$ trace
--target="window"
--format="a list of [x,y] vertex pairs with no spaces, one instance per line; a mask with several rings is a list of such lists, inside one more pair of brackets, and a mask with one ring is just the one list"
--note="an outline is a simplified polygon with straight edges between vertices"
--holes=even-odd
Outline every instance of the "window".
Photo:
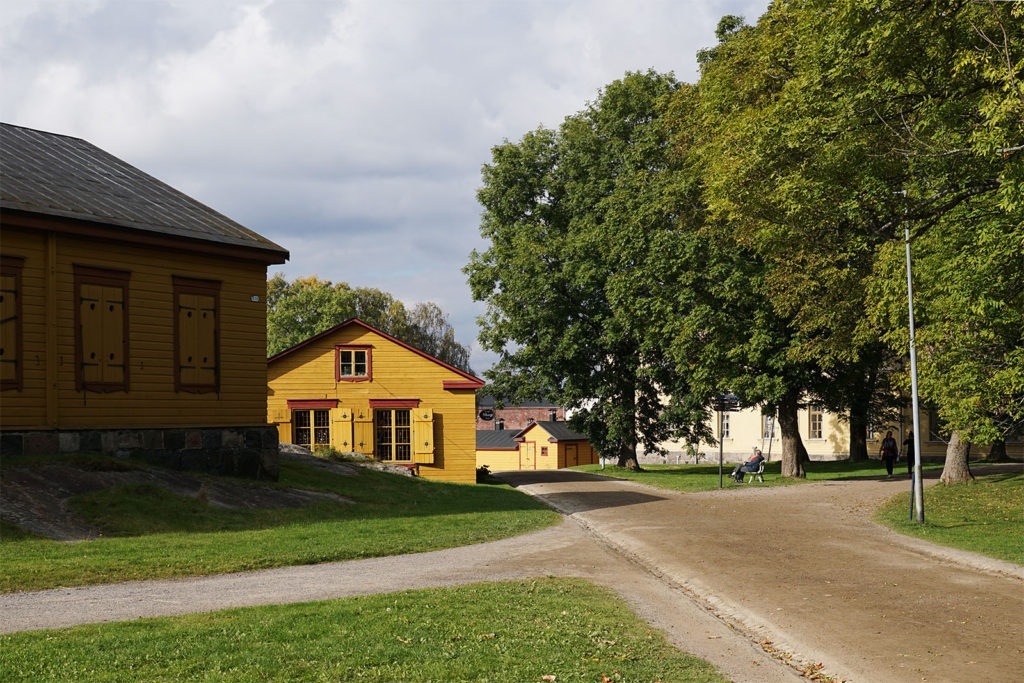
[[0,390],[21,390],[23,373],[22,328],[22,301],[21,278],[24,259],[20,257],[0,256]]
[[549,421],[553,421],[551,422],[557,421],[558,418],[557,409],[550,409],[549,412]]
[[330,410],[293,410],[292,416],[293,432],[293,444],[309,447],[319,445],[330,445]]
[[541,456],[543,457],[548,455],[548,447],[541,447]]
[[808,439],[823,439],[823,412],[821,406],[813,405],[809,407],[809,420]]
[[762,439],[771,439],[775,438],[775,415],[762,415]]
[[336,373],[335,381],[369,381],[372,376],[372,362],[371,347],[355,345],[336,346],[336,361],[335,365]]
[[175,390],[199,393],[218,391],[219,383],[219,334],[218,323],[220,282],[173,276],[175,322]]
[[503,418],[497,418],[495,421],[495,431],[503,431],[505,428],[505,422]]
[[381,460],[407,462],[412,462],[412,438],[411,417],[409,409],[377,409],[375,413],[375,425],[376,457]]
[[720,413],[721,421],[721,438],[726,439],[731,438],[730,421],[730,414],[727,412]]
[[128,271],[95,268],[74,264],[74,295],[76,303],[76,388],[80,390],[101,392],[128,391],[129,381],[128,287],[130,276]]
[[866,428],[866,441],[876,441],[878,436],[874,421],[869,419]]

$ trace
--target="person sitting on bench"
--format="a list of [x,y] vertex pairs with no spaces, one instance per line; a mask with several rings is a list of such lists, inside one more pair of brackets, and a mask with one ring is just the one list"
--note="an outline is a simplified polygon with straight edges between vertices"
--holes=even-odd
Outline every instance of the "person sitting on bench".
[[739,464],[734,470],[731,475],[736,483],[743,483],[745,473],[756,473],[765,459],[762,454],[760,449],[755,449],[755,455],[751,459],[744,463]]

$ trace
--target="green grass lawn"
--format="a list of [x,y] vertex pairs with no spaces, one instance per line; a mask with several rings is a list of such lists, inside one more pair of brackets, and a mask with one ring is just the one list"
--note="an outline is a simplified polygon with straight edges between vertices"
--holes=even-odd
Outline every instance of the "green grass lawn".
[[611,592],[581,580],[552,579],[480,584],[289,605],[235,609],[212,613],[151,619],[0,636],[0,678],[7,681],[84,680],[301,680],[448,681],[479,680],[502,681],[724,681],[708,663],[676,650],[638,618]]
[[925,524],[910,521],[910,492],[895,496],[877,510],[874,517],[876,521],[898,532],[943,545],[970,551],[1024,566],[1024,474],[1009,472],[981,477],[971,483],[950,485],[937,484],[925,489],[924,498]]
[[281,479],[275,484],[249,484],[304,488],[335,493],[358,502],[320,501],[301,508],[231,510],[221,508],[150,485],[121,486],[72,498],[69,503],[83,518],[103,529],[105,537],[72,543],[36,538],[7,527],[0,528],[0,593],[131,580],[203,575],[425,551],[513,536],[556,523],[561,516],[531,498],[504,486],[448,484],[363,470],[356,476],[341,476],[288,460],[281,464]]
[[[657,487],[685,492],[696,492],[719,489],[719,472],[717,464],[643,465],[644,472],[635,472],[615,466],[607,466],[602,471],[599,464],[578,466],[572,469],[618,478],[622,478]],[[877,477],[886,476],[885,465],[876,459],[859,462],[842,461],[812,462],[807,467],[807,479],[781,477],[781,463],[777,461],[767,463],[763,474],[764,482],[755,481],[751,484],[734,484],[729,476],[735,465],[726,463],[723,467],[723,488],[736,488],[790,485],[814,481]],[[906,476],[906,464],[900,461],[893,473]],[[925,463],[924,469],[942,469],[942,464]]]

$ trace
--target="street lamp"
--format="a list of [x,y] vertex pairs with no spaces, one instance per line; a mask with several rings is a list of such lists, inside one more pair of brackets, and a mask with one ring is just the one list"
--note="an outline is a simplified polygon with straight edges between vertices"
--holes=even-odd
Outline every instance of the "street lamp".
[[726,412],[731,412],[737,409],[739,402],[738,396],[734,394],[718,394],[713,401],[713,407],[718,413],[719,466],[719,488],[723,489],[723,436],[722,432],[723,422],[723,414]]
[[924,523],[922,465],[920,447],[919,403],[918,398],[915,334],[911,261],[911,241],[909,227],[905,225],[905,239],[906,269],[908,292],[909,326],[909,343],[912,391],[912,410],[914,441],[914,455],[915,459],[914,474],[912,485],[912,492],[914,519],[919,523]]

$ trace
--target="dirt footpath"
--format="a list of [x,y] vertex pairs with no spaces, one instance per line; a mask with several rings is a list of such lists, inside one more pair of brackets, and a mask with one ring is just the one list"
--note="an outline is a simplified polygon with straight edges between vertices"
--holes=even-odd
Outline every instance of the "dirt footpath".
[[1018,681],[1024,657],[1024,568],[902,537],[869,522],[870,513],[881,501],[910,486],[906,480],[867,480],[813,483],[790,487],[756,488],[681,495],[637,485],[566,473],[510,473],[504,478],[586,525],[608,543],[712,609],[725,620],[807,661],[824,663],[824,670],[838,678],[859,681]]

